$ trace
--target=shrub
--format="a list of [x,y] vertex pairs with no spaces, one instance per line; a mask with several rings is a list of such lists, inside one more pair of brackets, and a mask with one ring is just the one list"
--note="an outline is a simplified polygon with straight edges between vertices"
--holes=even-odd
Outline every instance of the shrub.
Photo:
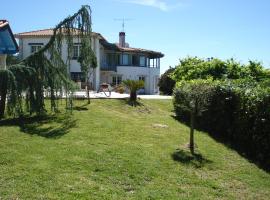
[[[208,82],[212,80],[198,80],[194,81],[191,81],[179,82],[176,89],[175,93],[177,101],[174,101],[175,108],[176,106],[177,108],[179,104],[181,108],[177,110],[182,110],[188,114],[189,114],[190,120],[190,140],[189,145],[191,153],[194,154],[194,127],[196,123],[196,116],[200,115],[204,110],[207,106],[209,98],[209,94],[211,93],[211,87]],[[181,102],[180,104],[178,103]]]
[[121,84],[119,85],[115,88],[115,91],[121,94],[123,94],[125,91],[125,87]]
[[169,69],[163,74],[161,76],[159,80],[159,90],[160,90],[162,94],[168,95],[172,95],[174,87],[176,82],[171,78],[172,73],[174,72],[175,68],[171,68]]
[[125,80],[124,79],[123,84],[126,86],[130,92],[130,101],[132,102],[136,102],[137,100],[137,90],[138,90],[144,87],[144,81],[140,80]]
[[186,57],[188,58],[181,59],[179,65],[175,69],[171,77],[177,82],[183,80],[203,79],[207,79],[211,78],[215,80],[236,79],[243,79],[248,78],[258,82],[266,78],[270,79],[270,74],[268,70],[264,69],[260,62],[253,61],[249,61],[249,64],[244,65],[234,60],[235,59],[230,59],[225,61],[215,58],[207,59],[203,59],[195,57]]
[[[196,128],[202,129],[206,131],[215,138],[221,138],[226,141],[231,143],[233,147],[239,150],[256,162],[258,162],[263,166],[270,169],[270,93],[270,89],[259,84],[245,80],[239,80],[235,81],[215,81],[211,83],[209,100],[205,110],[201,114],[197,116],[196,121],[197,121]],[[174,106],[176,115],[187,123],[190,117],[189,114],[185,109],[185,104],[183,101],[182,94],[177,87],[174,91]]]

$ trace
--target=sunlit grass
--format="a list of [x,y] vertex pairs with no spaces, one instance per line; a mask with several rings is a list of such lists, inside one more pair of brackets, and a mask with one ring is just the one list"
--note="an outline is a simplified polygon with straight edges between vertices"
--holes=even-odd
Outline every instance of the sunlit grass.
[[[37,118],[29,118],[22,120],[8,120],[0,122],[0,199],[123,199],[268,199],[270,195],[270,175],[222,144],[218,143],[206,134],[199,132],[195,132],[195,140],[198,147],[196,156],[192,157],[184,147],[188,141],[189,129],[173,118],[172,105],[171,100],[145,100],[135,107],[129,106],[125,100],[92,100],[91,105],[84,105],[86,101],[77,102],[72,116],[62,114]],[[168,126],[156,126],[159,124]]]

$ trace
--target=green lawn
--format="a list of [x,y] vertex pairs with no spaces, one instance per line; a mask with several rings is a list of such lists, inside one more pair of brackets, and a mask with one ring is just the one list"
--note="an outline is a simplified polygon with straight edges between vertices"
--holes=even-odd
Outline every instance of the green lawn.
[[[171,199],[270,199],[270,175],[222,144],[218,143],[206,134],[201,132],[195,132],[195,138],[198,149],[196,158],[192,158],[185,148],[189,138],[189,129],[173,118],[172,105],[171,100],[143,100],[141,106],[131,107],[122,100],[92,100],[91,105],[84,107],[77,107],[71,117],[61,115],[53,117],[38,119],[25,119],[24,123],[8,120],[0,122],[0,199]],[[163,124],[169,127],[159,127],[154,124]],[[85,103],[81,101],[76,103],[77,105]]]

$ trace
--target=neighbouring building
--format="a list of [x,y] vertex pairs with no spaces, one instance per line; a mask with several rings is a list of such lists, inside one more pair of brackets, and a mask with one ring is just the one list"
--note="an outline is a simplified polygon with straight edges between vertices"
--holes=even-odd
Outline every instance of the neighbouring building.
[[[158,86],[158,82],[160,74],[160,60],[164,55],[160,52],[153,51],[139,48],[131,48],[125,41],[125,32],[119,32],[119,43],[109,43],[101,34],[92,32],[92,47],[96,55],[98,63],[98,67],[94,71],[93,76],[91,76],[90,81],[93,90],[99,90],[100,85],[103,83],[107,83],[113,86],[119,85],[122,81],[127,79],[138,80],[145,80],[145,88],[140,92],[147,94],[155,94],[159,92]],[[53,29],[42,30],[20,33],[14,35],[19,41],[19,50],[21,58],[25,58],[38,50],[48,42],[53,34]],[[80,69],[80,65],[77,60],[80,53],[80,41],[74,36],[73,57],[71,63],[70,70],[71,78],[77,82],[84,82],[84,78]],[[64,43],[62,53],[64,54],[62,56],[64,60],[67,58],[67,47]]]

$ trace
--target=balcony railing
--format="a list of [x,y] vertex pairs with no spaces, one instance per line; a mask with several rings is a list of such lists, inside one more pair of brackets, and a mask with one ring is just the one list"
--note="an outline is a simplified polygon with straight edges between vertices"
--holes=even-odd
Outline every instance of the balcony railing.
[[101,66],[101,70],[104,71],[115,71],[116,73],[117,67],[116,66],[102,65]]
[[153,68],[159,68],[159,64],[155,63],[148,63],[148,65],[144,66],[139,66],[139,64],[130,63],[129,65],[114,64],[110,64],[105,61],[102,61],[100,67],[101,65],[101,70],[104,71],[115,71],[116,73],[117,69],[117,66],[121,66],[125,67],[126,66],[130,67],[130,66],[134,67],[138,67]]

